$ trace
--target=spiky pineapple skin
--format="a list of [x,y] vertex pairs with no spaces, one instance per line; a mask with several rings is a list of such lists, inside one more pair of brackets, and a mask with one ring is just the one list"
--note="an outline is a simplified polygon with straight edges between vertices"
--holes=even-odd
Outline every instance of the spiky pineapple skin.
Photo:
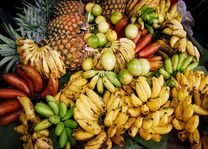
[[81,67],[83,59],[84,59],[89,56],[90,53],[89,52],[85,50],[85,45],[86,43],[84,38],[84,34],[79,34],[81,35],[60,35],[49,37],[47,41],[46,42],[47,45],[58,51],[61,55],[61,57],[65,64],[67,69],[74,70],[79,70]]
[[84,5],[81,3],[77,1],[71,0],[73,1],[69,0],[65,0],[63,1],[59,1],[55,4],[53,12],[53,16],[54,18],[57,17],[65,15],[67,15],[75,13],[83,14],[84,12]]
[[113,13],[117,11],[122,12],[120,13],[124,14],[127,4],[128,0],[103,0],[101,4],[103,9],[103,15],[107,17],[109,20],[112,14]]
[[85,26],[86,22],[86,19],[82,14],[76,13],[72,14],[63,16],[60,16],[50,21],[48,27],[48,33],[49,35],[58,34],[63,34],[74,35],[79,34],[83,31],[82,30],[81,28]]
[[93,3],[100,4],[102,0],[83,0],[81,1],[85,4],[89,3]]

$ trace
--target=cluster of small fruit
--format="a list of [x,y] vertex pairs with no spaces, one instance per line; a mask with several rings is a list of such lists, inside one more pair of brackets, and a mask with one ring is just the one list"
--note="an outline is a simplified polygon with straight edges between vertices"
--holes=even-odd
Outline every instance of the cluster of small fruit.
[[1,75],[1,78],[7,83],[13,87],[11,88],[4,88],[0,89],[0,98],[7,99],[8,99],[0,103],[0,116],[2,116],[0,119],[0,125],[6,125],[11,123],[17,120],[19,116],[19,111],[21,111],[21,106],[18,101],[17,97],[28,96],[32,96],[36,93],[42,98],[46,96],[46,94],[52,95],[56,95],[58,91],[59,86],[58,83],[59,83],[57,78],[55,78],[53,74],[50,74],[50,78],[48,79],[48,83],[46,87],[43,86],[43,81],[42,77],[38,71],[34,68],[30,66],[26,65],[17,65],[16,67],[16,71],[19,76],[16,75],[11,73],[8,73]]
[[170,59],[169,57],[164,60],[164,67],[159,69],[159,72],[163,75],[165,79],[169,79],[172,75],[175,75],[178,71],[180,72],[184,72],[186,70],[191,70],[198,66],[198,62],[193,62],[193,57],[191,56],[186,55],[185,53],[180,53],[182,54],[177,54],[173,55]]
[[172,99],[171,106],[175,109],[174,114],[174,118],[172,123],[174,128],[179,131],[178,136],[181,141],[185,141],[188,140],[191,144],[192,148],[200,148],[202,142],[201,139],[200,134],[198,129],[200,120],[199,116],[203,117],[208,115],[208,87],[207,89],[208,76],[205,76],[203,71],[198,71],[194,72],[191,70],[187,70],[183,73],[185,74],[178,72],[176,75],[176,79],[174,80],[176,83],[175,87],[171,90],[171,95]]
[[49,132],[47,129],[41,130],[43,131],[34,132],[34,128],[40,121],[39,117],[35,114],[35,112],[33,104],[29,98],[25,96],[23,96],[18,98],[19,102],[23,108],[23,109],[19,115],[20,125],[15,127],[14,130],[21,135],[21,140],[23,140],[23,148],[28,148],[26,149],[33,148],[44,148],[53,149],[53,145],[52,141],[49,137]]
[[65,148],[70,148],[71,145],[75,145],[76,143],[75,139],[72,136],[72,130],[70,129],[74,129],[77,128],[78,124],[73,120],[69,119],[73,116],[75,106],[71,107],[68,111],[66,105],[64,102],[60,102],[60,103],[52,96],[47,95],[46,98],[46,99],[48,103],[46,104],[40,102],[35,105],[35,111],[42,116],[47,118],[38,123],[34,128],[34,131],[37,132],[42,131],[48,128],[54,124],[55,125],[56,125],[55,129],[55,133],[59,138],[59,147],[62,148],[65,146],[67,147]]
[[21,63],[25,65],[29,65],[35,67],[39,72],[39,73],[49,79],[50,73],[52,73],[56,76],[55,77],[59,78],[65,74],[66,73],[66,69],[63,61],[58,51],[54,50],[48,46],[44,46],[40,47],[34,41],[30,39],[18,38],[16,41],[18,51]]

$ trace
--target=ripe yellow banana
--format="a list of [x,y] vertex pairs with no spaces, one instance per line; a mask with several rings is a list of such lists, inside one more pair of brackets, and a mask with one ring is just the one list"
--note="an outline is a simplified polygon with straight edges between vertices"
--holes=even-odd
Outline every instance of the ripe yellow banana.
[[193,116],[194,112],[194,110],[192,104],[187,105],[184,109],[183,107],[183,121],[186,122]]
[[202,77],[203,73],[202,75],[200,71],[196,71],[195,74],[195,81],[193,87],[193,88],[198,89],[199,89],[200,84],[202,79]]
[[155,98],[158,97],[162,87],[159,81],[160,80],[155,77],[152,77],[152,91],[151,98]]
[[[187,33],[183,30],[179,29],[176,29],[178,30],[174,30],[172,33],[172,36],[178,36],[180,38],[184,38],[185,38]],[[183,40],[183,42],[185,42],[187,41],[184,41],[184,39]],[[177,41],[180,42],[180,41],[181,40]],[[186,44],[185,47],[186,49]],[[184,45],[184,44],[183,43],[183,45]]]
[[193,115],[188,121],[185,126],[185,130],[191,133],[195,131],[195,128],[196,130],[199,124],[199,116],[197,115]]
[[176,44],[180,39],[178,36],[172,36],[170,39],[170,45],[173,49],[174,48]]
[[128,108],[127,113],[130,117],[137,117],[141,115],[141,108],[139,107],[137,108]]
[[49,76],[50,70],[46,60],[45,53],[42,49],[41,53],[41,57],[43,68],[44,75],[48,78]]
[[121,54],[127,63],[128,62],[132,59],[132,58],[129,52],[128,54],[128,51],[126,51],[124,46],[120,46],[119,50]]
[[168,116],[165,112],[165,114],[162,115],[164,116],[160,116],[159,122],[157,126],[164,126],[168,124]]
[[169,13],[172,18],[173,18],[175,14],[177,11],[177,3],[176,3],[174,4],[173,4],[169,10]]
[[111,139],[112,139],[112,142],[121,147],[123,147],[125,143],[124,137],[119,134],[115,134]]
[[121,101],[121,98],[120,97],[116,97],[112,103],[111,106],[110,104],[108,108],[107,106],[107,112],[109,112],[118,108],[119,108],[119,105]]
[[192,105],[194,113],[200,115],[208,115],[208,111],[202,108],[202,107],[195,104]]
[[134,106],[131,101],[131,97],[130,96],[126,96],[125,99],[125,103],[127,104],[129,108],[133,108]]
[[145,104],[141,106],[140,109],[141,113],[144,115],[150,114],[149,113],[150,111],[148,106]]
[[[106,104],[106,106],[107,112],[113,102],[117,99],[115,98],[118,98],[119,94],[120,96],[119,92],[115,92],[117,93],[111,94],[110,98]],[[110,92],[110,91],[109,90],[109,92]]]
[[139,107],[142,105],[142,101],[133,93],[131,95],[131,99],[130,97],[131,101],[132,104],[134,105],[132,106]]
[[151,94],[151,89],[149,84],[148,83],[145,77],[141,76],[139,76],[137,80],[138,82],[143,88],[147,96],[147,98],[150,98],[152,93]]
[[186,47],[187,51],[187,52],[189,55],[194,56],[195,55],[195,51],[194,46],[191,41],[188,40],[187,43]]
[[85,141],[93,138],[94,136],[94,134],[92,134],[80,128],[76,129],[73,129],[73,134],[72,134],[75,139],[79,141]]
[[167,100],[168,101],[170,94],[170,88],[168,87],[164,87],[166,86],[162,87],[160,94],[159,93],[160,101],[162,103],[160,103],[162,107],[165,103],[166,105]]
[[104,130],[100,130],[102,131],[93,139],[87,142],[84,146],[85,149],[96,149],[101,148],[102,144],[106,141],[107,137],[107,135]]
[[118,125],[122,125],[125,124],[129,117],[127,114],[122,112],[121,114],[120,112],[114,121],[114,124]]
[[151,119],[153,120],[152,128],[156,127],[156,125],[157,127],[160,121],[160,115],[159,111],[155,111],[157,112],[153,112],[151,115]]
[[130,117],[124,125],[125,130],[128,130],[134,123],[136,119],[136,118],[131,117],[133,118]]
[[138,117],[137,117],[134,123],[135,127],[140,128],[142,127],[143,119],[144,118],[140,116]]
[[104,86],[112,93],[115,93],[116,89],[114,85],[110,82],[106,76],[105,76],[102,78]]
[[207,76],[205,77],[201,80],[201,82],[199,87],[199,91],[203,91],[207,86],[208,84],[208,76]]
[[152,99],[153,98],[149,99],[146,103],[147,106],[150,111],[153,112],[159,110],[161,106],[161,98],[156,98]]
[[103,97],[103,101],[106,106],[109,101],[111,96],[111,95],[110,91],[106,90],[104,93]]
[[84,72],[82,71],[78,71],[74,73],[70,76],[69,82],[73,81],[75,79],[80,78],[82,73]]
[[99,76],[99,74],[96,74],[98,75],[93,76],[91,80],[90,79],[89,88],[93,90],[98,82]]
[[164,29],[163,28],[162,33],[172,36],[170,35],[172,35],[174,31],[168,27]]
[[136,136],[139,130],[139,128],[135,126],[135,125],[134,123],[128,131],[128,134],[133,138]]
[[171,106],[171,101],[169,100],[161,107],[164,108],[170,108]]
[[189,71],[189,73],[187,77],[187,78],[189,82],[190,88],[192,91],[194,84],[195,80],[195,76],[193,72],[194,71]]
[[151,133],[150,133],[146,130],[145,130],[142,128],[140,128],[139,131],[139,133],[142,139],[143,138],[145,140],[150,140],[152,137]]
[[182,103],[179,103],[174,112],[175,117],[179,120],[183,120],[183,108]]
[[193,91],[194,97],[194,103],[199,106],[203,105],[202,104],[202,100],[199,92],[198,89],[194,89],[194,93]]
[[117,116],[120,111],[120,110],[118,107],[117,109],[113,109],[107,113],[105,118],[104,121],[105,126],[110,127],[112,124],[113,126],[113,121],[115,120]]
[[174,128],[177,130],[183,130],[185,127],[185,123],[184,122],[179,120],[176,118],[174,118],[172,123]]
[[199,129],[195,129],[195,131],[189,134],[189,142],[192,144],[199,144],[200,140],[200,134],[198,130]]
[[204,96],[202,103],[202,105],[201,105],[203,109],[208,110],[208,91]]
[[84,119],[92,121],[96,121],[99,119],[93,115],[90,114],[85,112],[86,111],[82,112],[84,111],[79,111],[76,107],[74,110],[74,116],[75,120],[80,119]]
[[175,19],[170,19],[172,20],[168,20],[168,22],[167,26],[173,30],[183,30],[183,26],[179,21]]
[[112,142],[110,138],[108,136],[107,138],[104,145],[105,145],[106,148],[104,149],[111,149],[112,147]]
[[155,133],[158,134],[165,134],[169,133],[172,129],[172,124],[168,124],[165,126],[160,126],[153,128],[152,128]]
[[161,135],[154,133],[153,132],[152,137],[151,139],[156,142],[160,142],[162,138]]
[[140,127],[146,130],[149,130],[152,126],[154,122],[153,121],[152,119],[143,119],[142,123],[142,127]]
[[160,114],[160,118],[161,117],[165,114],[167,114],[168,117],[172,115],[174,113],[174,109],[172,108],[164,108],[166,109],[161,109],[159,110]]
[[112,125],[108,128],[107,133],[107,134],[109,138],[113,137],[116,133],[117,129],[116,125]]
[[136,83],[136,92],[139,98],[142,102],[146,102],[148,99],[147,94],[146,94],[144,89],[142,85],[140,83]]

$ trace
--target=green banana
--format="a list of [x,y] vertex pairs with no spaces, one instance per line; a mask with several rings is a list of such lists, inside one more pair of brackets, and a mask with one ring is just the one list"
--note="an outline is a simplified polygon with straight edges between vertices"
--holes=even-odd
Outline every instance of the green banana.
[[87,71],[86,71],[82,73],[82,77],[85,79],[91,78],[97,74],[99,72],[95,70],[89,70]]
[[56,102],[56,101],[55,97],[51,96],[52,95],[47,95],[46,98],[47,102],[52,102],[50,101]]
[[104,76],[103,79],[103,83],[106,88],[112,93],[116,92],[115,91],[115,86],[110,82],[106,76]]
[[55,115],[58,115],[59,113],[59,104],[58,103],[53,101],[49,101],[48,104],[51,109]]
[[180,70],[180,68],[184,60],[187,56],[185,53],[182,53],[179,55],[178,62],[177,70]]
[[42,102],[38,102],[37,104],[36,102],[36,106],[39,106],[49,109],[51,108],[46,104]]
[[147,24],[145,24],[145,26],[150,33],[153,34],[154,32],[154,31],[153,27]]
[[74,108],[76,107],[75,103],[70,109],[71,110],[68,110],[66,114],[63,118],[62,120],[66,120],[71,118],[72,117],[74,113]]
[[112,75],[112,76],[117,78],[118,76],[115,72],[111,71],[107,71],[106,74],[111,75]]
[[66,149],[71,149],[71,145],[69,141],[67,141],[65,148]]
[[161,73],[165,79],[169,79],[170,78],[170,74],[163,68],[160,68],[159,71],[160,75]]
[[138,18],[138,22],[141,26],[142,31],[144,28],[144,20],[143,22],[142,18]]
[[46,119],[44,120],[39,123],[34,127],[34,131],[39,131],[44,130],[51,126],[52,124],[48,121],[50,120]]
[[166,71],[170,74],[174,73],[173,72],[171,60],[170,58],[166,58],[164,62],[164,66]]
[[121,84],[118,78],[113,75],[109,74],[111,73],[106,73],[106,75],[108,79],[111,83],[117,87],[121,87]]
[[60,102],[59,107],[59,114],[60,118],[62,118],[66,115],[67,111],[67,107],[65,103],[64,102]]
[[67,133],[68,138],[71,145],[75,145],[76,144],[76,140],[73,138],[72,134],[72,130],[70,128],[66,127],[65,130]]
[[98,74],[94,76],[93,76],[91,80],[90,79],[89,88],[93,90],[95,87],[97,83],[99,78],[99,74]]
[[103,82],[101,77],[99,77],[97,84],[97,89],[98,93],[103,94],[104,89]]
[[72,130],[70,128],[66,127],[65,126],[65,130],[66,132],[68,137],[70,137],[68,136],[72,134]]
[[189,66],[188,65],[186,69],[189,70],[191,70],[197,67],[199,63],[195,62],[193,64],[192,62]]
[[67,134],[65,130],[63,130],[63,131],[59,138],[59,147],[62,148],[67,144],[67,140],[68,140]]
[[49,117],[49,122],[53,124],[58,124],[60,121],[60,117],[55,115],[53,115]]
[[179,69],[182,73],[192,61],[193,59],[193,57],[189,56],[186,58],[185,58],[180,68]]
[[39,104],[36,104],[35,107],[35,111],[39,114],[45,117],[49,117],[53,115],[54,115],[53,111],[51,110],[49,106],[45,105],[43,106]]
[[64,121],[64,125],[68,127],[73,129],[78,127],[78,125],[76,121],[68,119],[69,120],[66,120]]
[[58,136],[60,136],[64,130],[65,126],[63,122],[60,122],[56,125],[55,130],[55,134]]
[[176,54],[171,57],[172,68],[174,72],[177,71],[178,63],[178,54]]

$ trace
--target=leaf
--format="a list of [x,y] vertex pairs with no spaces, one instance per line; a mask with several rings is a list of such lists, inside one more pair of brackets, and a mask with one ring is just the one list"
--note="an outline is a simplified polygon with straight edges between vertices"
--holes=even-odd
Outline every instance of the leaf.
[[[19,57],[17,56],[15,56],[7,65],[4,71],[5,71],[6,74],[17,61],[18,61]],[[13,69],[14,69],[14,68],[13,67]]]
[[0,40],[5,43],[11,45],[9,46],[15,47],[15,42],[13,40],[6,37],[0,34]]
[[9,57],[4,57],[0,62],[0,67],[1,67],[8,62],[14,58],[14,56],[7,56]]
[[116,145],[112,147],[114,148],[111,149],[142,149],[144,148],[135,143],[129,138],[127,138],[125,142],[125,144],[123,148],[120,147]]
[[137,135],[134,139],[135,141],[141,144],[147,148],[150,149],[166,149],[168,139],[168,135],[163,135],[161,141],[159,142],[155,142],[151,140],[149,141],[144,140],[139,136]]

